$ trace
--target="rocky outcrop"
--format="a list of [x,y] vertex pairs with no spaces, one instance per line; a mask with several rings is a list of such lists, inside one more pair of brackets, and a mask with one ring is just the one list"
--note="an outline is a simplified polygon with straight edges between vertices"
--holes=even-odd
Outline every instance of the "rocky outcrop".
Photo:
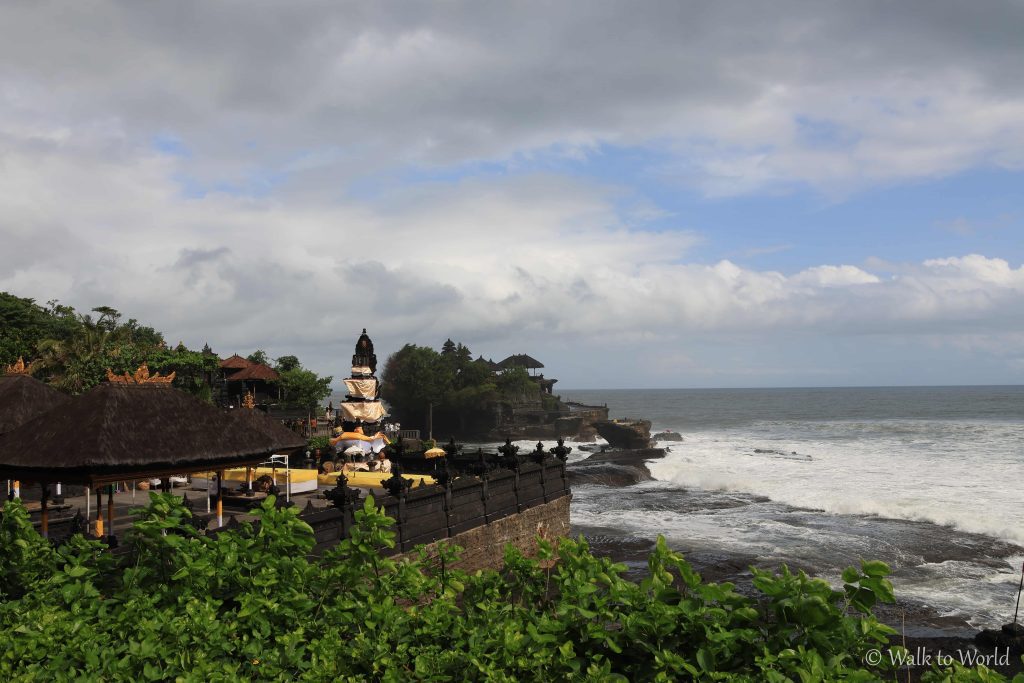
[[672,431],[663,431],[651,436],[652,440],[657,441],[663,441],[680,442],[684,440],[680,433]]
[[623,449],[647,449],[651,444],[650,430],[651,424],[650,420],[603,420],[592,423],[599,433],[613,447]]
[[647,461],[664,457],[667,452],[659,447],[625,450],[610,450],[594,454],[583,460],[569,465],[567,470],[571,484],[595,484],[618,487],[633,485],[653,478],[646,466]]

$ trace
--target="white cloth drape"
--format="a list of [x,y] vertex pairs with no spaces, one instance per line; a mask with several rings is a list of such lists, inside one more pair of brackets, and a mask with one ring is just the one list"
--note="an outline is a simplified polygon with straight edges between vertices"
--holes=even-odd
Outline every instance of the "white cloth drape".
[[350,396],[362,398],[376,398],[377,390],[377,379],[345,379],[344,381],[347,388],[347,392]]
[[383,438],[376,438],[368,441],[354,439],[350,440],[341,440],[336,444],[336,448],[341,452],[351,455],[352,448],[365,453],[379,453],[386,445]]
[[383,406],[380,402],[357,402],[349,403],[347,402],[340,405],[340,409],[343,420],[351,422],[376,422],[386,416],[386,412]]

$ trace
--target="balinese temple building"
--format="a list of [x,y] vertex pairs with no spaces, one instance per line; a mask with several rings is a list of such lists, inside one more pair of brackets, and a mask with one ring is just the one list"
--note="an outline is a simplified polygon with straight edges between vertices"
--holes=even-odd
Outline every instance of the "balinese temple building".
[[559,380],[555,379],[546,379],[543,374],[537,375],[535,371],[544,368],[543,363],[526,354],[516,354],[508,357],[497,364],[498,372],[503,372],[518,367],[526,369],[534,380],[538,382],[543,393],[549,394],[553,394],[553,385]]
[[375,376],[377,361],[372,343],[364,328],[356,344],[351,366],[351,377],[345,380],[347,395],[338,408],[338,417],[343,423],[345,431],[350,431],[361,425],[364,432],[368,435],[378,431],[379,423],[387,414],[380,398],[379,383]]
[[220,403],[233,406],[239,406],[247,394],[252,394],[256,404],[272,403],[280,399],[279,374],[272,368],[262,363],[255,363],[236,354],[220,362],[222,378],[218,388]]

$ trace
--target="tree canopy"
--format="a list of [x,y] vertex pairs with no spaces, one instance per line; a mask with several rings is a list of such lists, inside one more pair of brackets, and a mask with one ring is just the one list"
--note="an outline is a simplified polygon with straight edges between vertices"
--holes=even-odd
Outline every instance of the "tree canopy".
[[329,395],[331,391],[330,384],[334,376],[320,377],[315,373],[302,367],[297,357],[292,355],[287,355],[277,359],[276,369],[280,376],[279,384],[282,389],[284,400],[287,405],[294,408],[300,408],[311,411],[316,410],[321,400]]
[[[83,314],[54,300],[41,307],[32,300],[0,291],[0,367],[13,363],[20,357],[33,364],[33,374],[58,388],[77,395],[105,380],[107,368],[116,374],[132,373],[144,362],[152,372],[176,373],[174,385],[207,400],[211,398],[213,380],[219,372],[219,360],[207,343],[200,352],[191,350],[182,343],[169,348],[162,333],[132,317],[125,322],[120,311],[110,306],[98,306]],[[295,355],[283,355],[276,360],[286,402],[293,407],[312,408],[330,393],[331,377],[322,378],[303,368]],[[270,364],[268,356],[262,349],[249,355],[249,361]]]
[[382,374],[382,395],[400,420],[426,425],[426,416],[430,410],[452,423],[457,421],[460,431],[464,431],[468,420],[485,413],[490,413],[496,404],[536,400],[540,394],[540,387],[523,368],[514,368],[496,376],[485,362],[473,361],[470,349],[465,345],[447,340],[440,353],[429,347],[407,344],[388,358]]

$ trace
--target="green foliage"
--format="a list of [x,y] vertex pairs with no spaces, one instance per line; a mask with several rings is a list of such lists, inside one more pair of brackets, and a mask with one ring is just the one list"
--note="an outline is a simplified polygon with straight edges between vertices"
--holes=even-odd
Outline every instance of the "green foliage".
[[504,398],[511,400],[518,400],[537,397],[540,390],[538,384],[532,380],[526,369],[521,367],[514,367],[502,373],[497,379],[497,387]]
[[6,502],[0,515],[0,546],[3,550],[0,554],[0,598],[9,597],[20,597],[37,586],[51,575],[56,567],[56,557],[51,547],[35,530],[24,507],[19,500]]
[[[539,384],[522,368],[514,368],[496,377],[485,363],[475,362],[468,347],[446,341],[441,354],[430,348],[408,344],[388,358],[382,374],[382,395],[402,420],[426,426],[428,411],[432,407],[436,415],[440,413],[458,419],[460,432],[465,429],[469,418],[490,412],[498,402],[536,401],[540,396]],[[558,407],[557,399],[551,396],[546,406],[553,411]]]
[[271,365],[269,359],[266,353],[261,349],[257,349],[257,350],[248,356],[247,355],[247,360],[251,362],[266,365]]
[[300,366],[300,363],[297,357],[293,355],[280,356],[276,361],[276,368],[279,372],[292,370]]
[[320,401],[331,393],[330,382],[334,380],[332,376],[320,377],[313,372],[305,369],[297,364],[292,369],[279,371],[280,378],[279,384],[283,392],[285,403],[290,406],[318,412],[318,406]]
[[449,364],[442,356],[432,349],[411,344],[406,344],[397,352],[391,355],[385,365],[382,375],[382,394],[396,410],[403,413],[424,415],[431,404],[438,406],[453,386],[453,379]]
[[308,440],[308,450],[315,451],[316,449],[325,450],[330,448],[330,441],[328,437],[324,436],[315,436]]
[[0,367],[13,363],[20,357],[30,362],[35,356],[38,343],[49,336],[54,332],[51,318],[43,307],[38,306],[32,299],[23,299],[4,292],[0,292]]
[[175,386],[206,400],[210,399],[210,381],[219,371],[219,360],[215,355],[193,351],[183,347],[173,349],[154,347],[147,353],[146,360],[151,371],[166,375],[172,372],[176,373],[174,382]]
[[[0,527],[5,548],[0,601],[0,680],[58,680],[318,680],[447,681],[612,680],[869,681],[893,678],[889,656],[876,667],[863,662],[869,649],[885,650],[892,631],[872,618],[868,603],[893,599],[885,564],[870,561],[846,571],[842,590],[785,568],[778,574],[753,570],[759,598],[744,597],[730,584],[707,583],[660,538],[648,561],[649,577],[637,584],[622,577],[626,567],[593,555],[584,540],[540,541],[537,559],[507,548],[503,570],[468,573],[452,568],[459,549],[443,543],[400,559],[382,557],[380,551],[396,546],[392,523],[370,497],[358,511],[350,537],[318,559],[308,559],[315,539],[295,508],[277,508],[271,496],[255,512],[260,522],[206,536],[196,531],[178,497],[152,492],[128,539],[131,553],[118,569],[102,544],[75,537],[55,551],[34,532],[19,502],[7,504]],[[1005,681],[997,672],[959,667],[926,674],[925,681]]]

